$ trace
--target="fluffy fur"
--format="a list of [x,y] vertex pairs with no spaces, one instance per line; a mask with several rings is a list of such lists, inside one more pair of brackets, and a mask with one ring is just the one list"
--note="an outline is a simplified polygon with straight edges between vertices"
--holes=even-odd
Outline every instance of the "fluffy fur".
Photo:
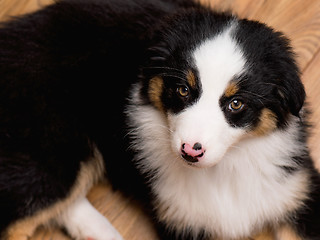
[[14,19],[0,26],[0,227],[2,240],[24,239],[33,234],[37,226],[55,223],[65,227],[71,236],[77,239],[122,239],[115,229],[84,199],[88,189],[106,175],[114,186],[145,201],[152,211],[161,239],[248,239],[315,240],[320,238],[319,174],[315,170],[306,145],[307,129],[307,110],[304,106],[305,93],[289,42],[283,35],[258,22],[242,20],[228,14],[215,12],[197,3],[186,0],[108,0],[62,0],[35,13]]

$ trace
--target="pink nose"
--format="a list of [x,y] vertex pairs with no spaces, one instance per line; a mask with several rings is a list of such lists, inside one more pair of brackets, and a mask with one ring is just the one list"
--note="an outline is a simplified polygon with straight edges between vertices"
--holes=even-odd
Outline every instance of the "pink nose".
[[194,163],[199,161],[200,158],[204,156],[205,151],[200,143],[196,142],[192,147],[187,143],[183,143],[181,147],[181,155],[186,161]]

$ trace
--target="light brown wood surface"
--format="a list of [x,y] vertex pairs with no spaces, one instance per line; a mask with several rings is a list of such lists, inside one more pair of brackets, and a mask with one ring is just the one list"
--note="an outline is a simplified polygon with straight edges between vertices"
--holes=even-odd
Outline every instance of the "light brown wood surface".
[[[312,155],[317,165],[320,169],[320,0],[202,0],[202,2],[218,10],[228,10],[242,17],[261,21],[280,31],[284,32],[291,40],[295,51],[297,55],[297,61],[300,67],[307,94],[307,100],[313,113],[311,117],[311,121],[314,125],[309,143]],[[130,199],[126,199],[118,192],[112,191],[110,186],[106,184],[100,184],[92,189],[88,196],[90,200],[98,210],[108,218],[123,236],[127,240],[153,240],[157,239],[152,225],[141,209]],[[53,2],[53,0],[0,0],[0,21],[8,20],[12,16],[34,11]],[[43,239],[70,239],[57,230],[48,230],[40,229],[33,238],[38,240]]]

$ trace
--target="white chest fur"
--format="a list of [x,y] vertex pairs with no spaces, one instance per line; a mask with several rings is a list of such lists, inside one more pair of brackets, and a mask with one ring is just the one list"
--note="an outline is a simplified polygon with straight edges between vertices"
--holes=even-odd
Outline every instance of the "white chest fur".
[[303,170],[298,171],[292,175],[288,175],[278,166],[295,166],[290,159],[291,154],[301,152],[303,147],[298,147],[295,139],[297,132],[294,121],[287,131],[278,131],[268,136],[258,138],[244,139],[231,147],[221,161],[215,167],[204,169],[191,168],[182,163],[182,159],[171,150],[170,137],[170,132],[166,124],[166,119],[161,113],[149,106],[140,106],[136,105],[128,109],[128,113],[133,129],[131,133],[135,140],[132,146],[140,152],[136,160],[142,171],[150,174],[152,178],[152,188],[157,198],[155,202],[159,218],[170,226],[182,231],[190,226],[195,234],[203,229],[224,239],[237,239],[251,234],[268,223],[282,220],[288,212],[298,208],[308,192],[308,173]]
[[161,219],[181,230],[191,226],[196,232],[204,229],[223,238],[230,239],[237,239],[248,236],[261,228],[267,223],[283,219],[287,213],[297,208],[301,204],[300,200],[304,199],[307,187],[306,173],[301,172],[287,178],[279,167],[270,164],[261,164],[254,159],[235,152],[229,154],[222,162],[212,169],[190,169],[173,165],[165,171],[158,178],[154,185],[154,190],[158,197],[158,212]]

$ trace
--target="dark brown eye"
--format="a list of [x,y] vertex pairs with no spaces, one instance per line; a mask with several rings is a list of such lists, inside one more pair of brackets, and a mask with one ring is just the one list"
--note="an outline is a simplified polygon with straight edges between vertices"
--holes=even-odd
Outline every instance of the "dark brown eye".
[[232,100],[229,104],[228,108],[233,112],[240,111],[243,107],[244,105],[242,101],[237,99],[233,99],[235,100]]
[[177,93],[182,97],[187,97],[189,94],[189,88],[186,86],[181,86],[177,88]]

